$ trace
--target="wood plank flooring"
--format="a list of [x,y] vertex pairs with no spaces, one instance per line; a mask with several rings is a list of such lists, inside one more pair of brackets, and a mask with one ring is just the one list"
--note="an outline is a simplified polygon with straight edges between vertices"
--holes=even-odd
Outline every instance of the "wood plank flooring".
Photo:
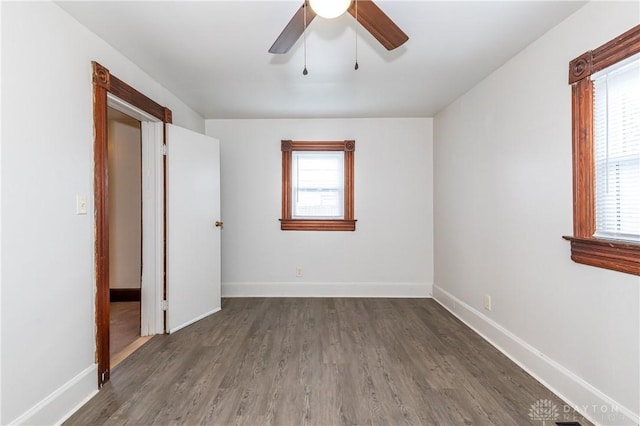
[[357,425],[370,424],[393,425],[542,425],[540,419],[530,418],[530,409],[536,401],[547,400],[556,405],[561,416],[554,421],[578,421],[583,425],[590,424],[577,414],[564,412],[564,403],[431,299],[350,299],[248,298],[223,300],[222,311],[169,336],[156,336],[112,371],[111,380],[98,394],[67,421],[67,425],[126,424],[149,425],[181,424],[232,425]]
[[131,301],[129,302],[110,302],[110,353],[111,359],[140,337],[140,302]]
[[140,301],[128,301],[126,302],[110,302],[110,368],[112,369],[147,342],[152,336],[140,336]]

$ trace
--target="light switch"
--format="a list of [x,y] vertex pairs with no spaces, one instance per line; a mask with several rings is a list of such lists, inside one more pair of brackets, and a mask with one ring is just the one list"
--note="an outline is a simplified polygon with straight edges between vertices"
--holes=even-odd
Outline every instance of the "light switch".
[[80,195],[76,195],[76,214],[79,215],[86,215],[87,213],[87,200],[86,196]]

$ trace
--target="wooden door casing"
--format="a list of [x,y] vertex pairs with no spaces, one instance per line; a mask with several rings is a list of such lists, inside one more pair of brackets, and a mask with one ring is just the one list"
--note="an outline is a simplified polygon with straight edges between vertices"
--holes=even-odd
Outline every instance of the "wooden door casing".
[[96,234],[95,238],[96,284],[95,308],[96,314],[96,361],[98,365],[98,386],[102,387],[110,378],[109,323],[110,319],[109,304],[109,217],[108,194],[108,155],[107,122],[107,97],[109,93],[167,124],[172,122],[172,111],[157,103],[116,77],[110,74],[109,70],[93,60],[92,67],[94,134],[94,201]]

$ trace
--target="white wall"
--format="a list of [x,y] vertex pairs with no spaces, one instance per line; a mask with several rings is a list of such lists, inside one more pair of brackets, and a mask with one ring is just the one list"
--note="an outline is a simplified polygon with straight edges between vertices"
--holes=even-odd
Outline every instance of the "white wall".
[[[297,120],[206,120],[206,133],[221,140],[221,204],[224,227],[222,237],[222,296],[426,296],[431,294],[432,274],[432,119],[301,119]],[[281,231],[279,220],[281,216],[281,158],[280,143],[282,139],[301,140],[356,140],[355,165],[355,216],[358,221],[354,232]],[[295,278],[296,267],[303,267],[303,277]]]
[[[640,278],[634,276],[573,263],[570,259],[570,246],[561,237],[572,233],[571,93],[568,81],[568,61],[588,50],[595,48],[640,22],[638,3],[595,2],[588,4],[530,46],[437,115],[434,122],[435,204],[435,272],[434,297],[490,339],[589,417],[606,424],[638,423],[640,394],[639,307]],[[483,294],[492,295],[492,311],[483,310]]]
[[[176,124],[198,131],[205,129],[202,118],[124,57],[51,2],[2,2],[2,179],[2,218],[1,395],[1,424],[24,422],[50,424],[63,417],[96,389],[94,296],[95,290],[94,264],[93,151],[91,60],[97,60],[114,74],[161,104],[171,108]],[[89,202],[88,215],[75,216],[75,194],[87,195]]]
[[127,117],[115,110],[109,109],[108,134],[109,184],[109,276],[110,288],[140,288],[141,281],[142,207],[142,192],[141,137],[140,122]]

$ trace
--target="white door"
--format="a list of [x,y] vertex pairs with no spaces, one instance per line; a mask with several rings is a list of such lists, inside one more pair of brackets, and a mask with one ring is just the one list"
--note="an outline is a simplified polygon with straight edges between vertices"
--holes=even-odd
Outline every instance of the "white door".
[[220,287],[221,274],[220,261],[220,228],[215,223],[220,220],[220,198],[219,141],[215,139],[172,125],[167,125],[167,218],[167,330],[172,333],[220,310],[221,306]]

